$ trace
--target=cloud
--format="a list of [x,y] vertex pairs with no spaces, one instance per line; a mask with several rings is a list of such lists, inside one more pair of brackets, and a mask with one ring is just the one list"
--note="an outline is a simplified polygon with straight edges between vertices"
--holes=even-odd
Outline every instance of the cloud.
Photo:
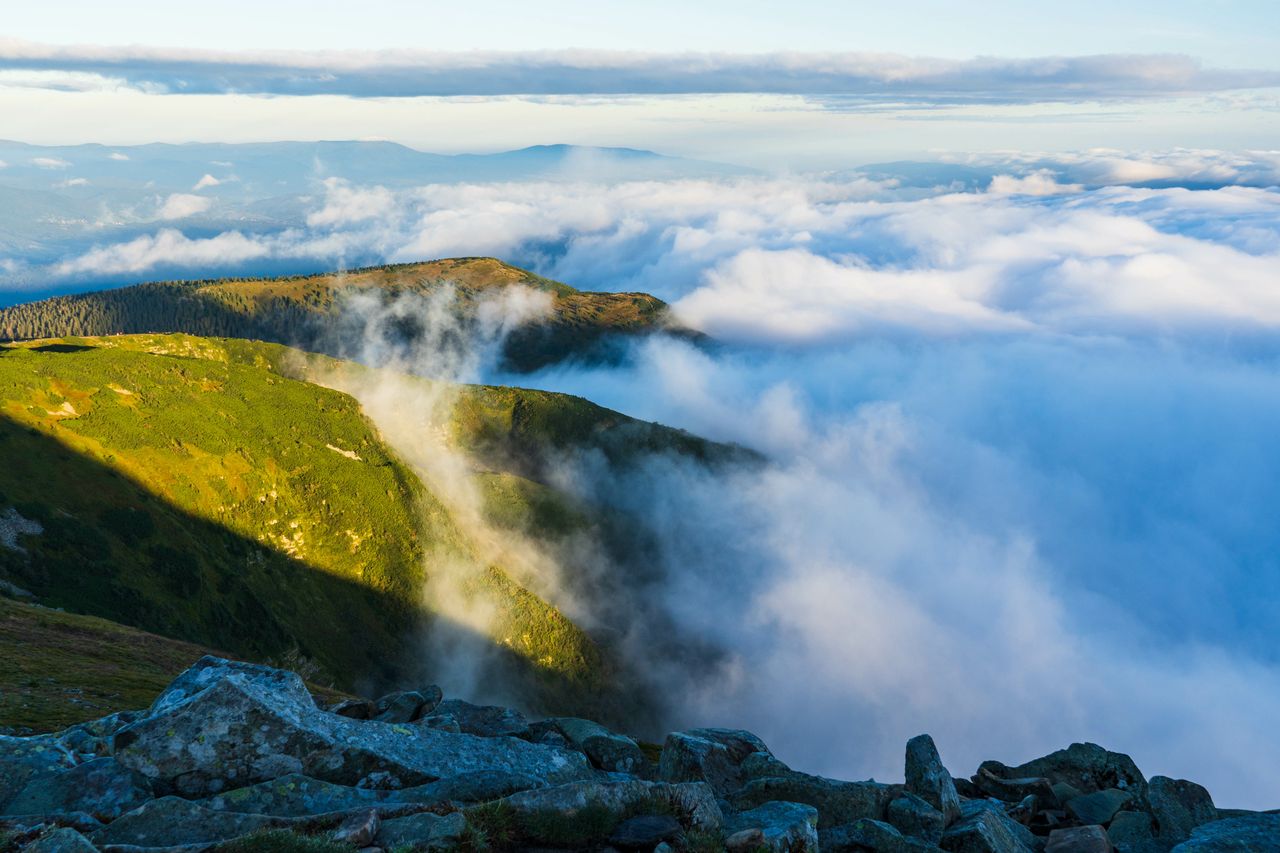
[[32,165],[44,169],[62,169],[70,167],[73,164],[63,159],[54,157],[36,157],[31,160]]
[[177,229],[165,228],[152,235],[141,236],[127,242],[96,248],[76,258],[58,263],[52,270],[58,275],[72,277],[76,276],[142,272],[161,267],[186,266],[219,269],[228,265],[262,258],[269,254],[269,249],[262,244],[238,232],[228,232],[209,238],[190,239]]
[[85,186],[90,183],[88,179],[81,177],[73,178],[60,182],[55,186],[59,188],[67,188],[81,186]]
[[206,173],[199,179],[193,187],[193,191],[198,191],[205,188],[218,186],[224,182],[210,174]]
[[109,159],[116,161],[129,161],[130,157],[128,155],[121,152],[113,152],[109,155]]
[[1009,175],[998,175],[993,177],[988,187],[988,192],[1001,195],[1027,195],[1040,196],[1079,192],[1084,188],[1081,184],[1060,184],[1051,171],[1041,169],[1031,174],[1020,177]]
[[212,200],[205,197],[189,194],[175,193],[168,196],[158,210],[157,217],[166,220],[183,219],[206,211],[212,206]]
[[145,90],[190,93],[336,94],[362,97],[726,93],[812,94],[854,96],[874,101],[924,101],[970,103],[1098,100],[1236,90],[1280,85],[1280,72],[1206,68],[1182,55],[1126,55],[956,60],[861,52],[737,54],[709,53],[672,54],[581,50],[518,52],[449,52],[412,50],[303,52],[295,51],[237,52],[98,46],[55,46],[0,39],[0,67],[11,71],[88,75],[107,81],[119,79]]

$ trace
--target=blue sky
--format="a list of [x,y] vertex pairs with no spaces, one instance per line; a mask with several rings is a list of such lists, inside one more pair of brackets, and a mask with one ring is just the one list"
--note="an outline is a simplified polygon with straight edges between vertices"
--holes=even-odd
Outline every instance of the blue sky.
[[1280,69],[1280,13],[1269,0],[1180,0],[1148,2],[988,0],[978,4],[959,4],[945,0],[901,0],[891,3],[860,0],[801,0],[784,4],[765,0],[656,0],[644,3],[555,0],[533,4],[518,2],[423,3],[410,0],[372,0],[356,4],[326,0],[281,0],[269,4],[247,0],[224,0],[218,3],[128,2],[105,4],[91,0],[65,0],[61,2],[8,4],[2,30],[12,37],[52,43],[131,44],[228,49],[352,49],[405,48],[526,50],[577,47],[655,51],[871,50],[952,58],[1104,53],[1187,53],[1217,65]]

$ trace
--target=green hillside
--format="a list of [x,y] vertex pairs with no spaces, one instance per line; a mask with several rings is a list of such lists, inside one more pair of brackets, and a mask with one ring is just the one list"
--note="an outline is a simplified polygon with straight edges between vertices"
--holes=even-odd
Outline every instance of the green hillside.
[[150,283],[112,290],[60,297],[0,309],[0,340],[26,340],[58,337],[145,333],[181,333],[271,341],[335,355],[345,355],[340,307],[354,295],[373,293],[388,301],[405,294],[429,296],[451,286],[456,296],[455,312],[463,323],[474,322],[476,305],[487,295],[516,284],[547,293],[552,298],[550,315],[515,329],[505,340],[503,353],[507,368],[529,370],[570,357],[608,358],[621,337],[672,328],[665,303],[644,293],[587,293],[490,258],[461,258],[371,268],[313,276]]
[[[44,603],[260,660],[287,662],[339,687],[400,684],[409,673],[431,672],[418,638],[449,605],[424,594],[436,566],[470,566],[460,594],[492,615],[484,639],[502,679],[522,686],[531,708],[614,716],[629,677],[597,643],[471,537],[454,508],[424,486],[386,444],[350,396],[303,379],[369,376],[377,371],[272,344],[176,335],[141,335],[31,342],[0,349],[0,542],[0,579],[30,591]],[[492,528],[513,531],[550,545],[577,531],[626,531],[627,524],[553,490],[544,474],[549,455],[573,448],[597,448],[613,459],[666,450],[705,460],[737,453],[675,430],[638,422],[575,397],[508,388],[449,386],[454,395],[446,439],[471,454],[470,474]]]

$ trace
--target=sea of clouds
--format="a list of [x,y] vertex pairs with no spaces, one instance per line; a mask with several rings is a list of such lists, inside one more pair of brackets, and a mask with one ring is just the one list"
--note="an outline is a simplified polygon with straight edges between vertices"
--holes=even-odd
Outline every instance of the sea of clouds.
[[303,221],[276,233],[187,234],[173,227],[61,261],[53,275],[138,275],[205,264],[304,258],[350,263],[493,254],[585,289],[649,291],[671,302],[677,318],[717,340],[710,348],[662,338],[640,343],[622,367],[563,367],[516,378],[482,370],[474,377],[577,393],[609,407],[761,451],[771,463],[711,474],[667,460],[622,474],[566,463],[562,485],[640,514],[661,534],[667,611],[682,629],[729,652],[716,674],[691,678],[679,659],[647,662],[677,700],[671,723],[752,727],[795,767],[845,777],[900,778],[902,742],[923,730],[934,734],[952,771],[968,775],[984,757],[1016,763],[1081,739],[1130,753],[1145,771],[1200,780],[1226,806],[1275,807],[1280,775],[1280,650],[1275,629],[1280,575],[1280,208],[1275,155],[1089,153],[1055,158],[1017,155],[981,160],[997,172],[977,190],[863,173],[609,184],[582,182],[439,185],[399,191],[327,181]]

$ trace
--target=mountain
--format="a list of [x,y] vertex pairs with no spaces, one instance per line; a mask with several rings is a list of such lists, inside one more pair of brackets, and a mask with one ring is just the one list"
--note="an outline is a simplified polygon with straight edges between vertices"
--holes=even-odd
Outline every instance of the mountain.
[[[612,357],[627,337],[665,330],[684,334],[670,318],[666,303],[644,293],[587,293],[490,258],[457,258],[317,275],[264,279],[233,279],[150,283],[110,290],[52,298],[0,309],[0,341],[70,336],[172,332],[266,340],[339,356],[357,355],[369,332],[358,318],[403,299],[453,298],[444,308],[464,326],[475,326],[479,307],[516,285],[547,294],[547,313],[518,326],[504,339],[504,367],[525,372],[567,358],[602,359]],[[386,317],[379,323],[380,344],[409,345],[433,331],[422,326],[423,309],[410,317]],[[361,295],[374,297],[377,306],[364,305],[364,313],[345,310]]]
[[[634,682],[602,636],[586,632],[547,598],[556,594],[515,558],[532,547],[557,555],[560,543],[598,536],[613,551],[642,561],[644,534],[606,509],[588,506],[555,488],[550,466],[568,451],[592,451],[619,465],[656,453],[683,455],[700,464],[731,458],[738,452],[563,395],[488,386],[460,386],[389,374],[272,344],[174,334],[43,340],[0,349],[0,586],[25,590],[44,603],[253,659],[284,663],[341,688],[391,684],[446,663],[431,658],[442,646],[484,658],[487,682],[547,710],[606,715],[643,714],[642,702],[620,699]],[[466,462],[457,475],[478,499],[475,508],[397,455],[352,396],[308,380],[324,376],[333,387],[395,380],[408,393],[452,396],[439,427],[442,443]],[[582,565],[565,558],[560,583],[572,585],[598,567],[593,549]],[[502,547],[502,530],[520,534],[516,547]],[[481,622],[458,620],[462,612],[485,614]]]

